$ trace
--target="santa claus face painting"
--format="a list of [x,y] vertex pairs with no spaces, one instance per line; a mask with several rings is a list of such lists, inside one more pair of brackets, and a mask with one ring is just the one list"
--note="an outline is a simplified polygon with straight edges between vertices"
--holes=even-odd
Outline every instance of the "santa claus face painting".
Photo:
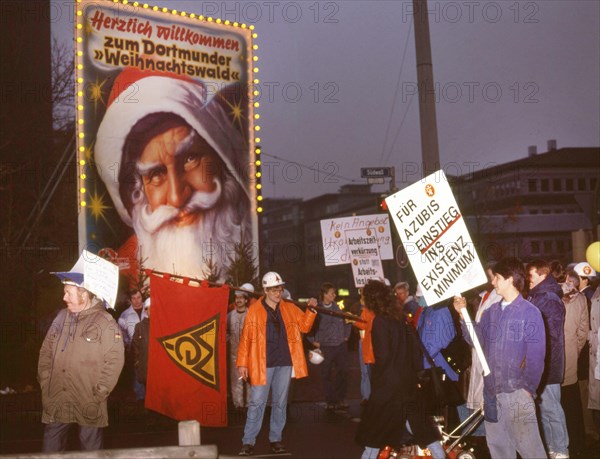
[[216,260],[221,259],[233,239],[238,241],[241,230],[236,204],[240,199],[242,193],[238,184],[225,169],[213,148],[189,126],[182,123],[152,137],[145,145],[137,146],[141,153],[136,162],[136,184],[130,189],[132,222],[140,248],[148,266],[159,271],[185,273],[201,273],[208,275],[205,269],[206,261],[211,257]]
[[[208,100],[206,89],[202,84],[164,76],[141,76],[126,70],[119,77],[127,77],[123,82],[116,80],[112,89],[135,84],[137,103],[110,103],[98,131],[95,152],[96,166],[103,171],[117,171],[116,175],[103,173],[102,179],[123,222],[134,230],[136,251],[135,258],[143,263],[143,267],[174,274],[199,278],[223,278],[238,243],[253,240],[254,233],[248,169],[248,143],[238,125],[230,117],[229,99],[245,92],[220,92]],[[129,248],[128,241],[122,248]]]
[[220,167],[216,153],[205,141],[189,128],[185,126],[178,126],[152,138],[143,151],[137,166],[139,172],[141,176],[145,194],[151,211],[155,210],[164,205],[171,206],[180,210],[176,219],[177,226],[183,226],[193,223],[198,217],[198,212],[191,212],[186,206],[195,193],[204,197],[203,204],[205,208],[214,205],[220,194],[221,187],[218,175]]

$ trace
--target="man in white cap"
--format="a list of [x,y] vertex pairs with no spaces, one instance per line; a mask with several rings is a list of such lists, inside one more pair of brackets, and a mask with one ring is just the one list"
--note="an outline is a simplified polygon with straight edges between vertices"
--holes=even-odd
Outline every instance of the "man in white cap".
[[38,366],[38,379],[41,388],[43,411],[41,421],[45,424],[43,442],[43,452],[65,451],[67,445],[68,433],[72,424],[78,425],[80,442],[82,450],[97,450],[103,447],[103,428],[108,425],[107,399],[117,382],[124,363],[124,348],[119,327],[104,306],[102,298],[85,287],[83,270],[55,273],[63,282],[65,308],[58,313],[46,335],[40,351]]
[[579,290],[586,298],[590,329],[588,333],[588,339],[579,356],[578,363],[578,378],[585,384],[587,378],[587,391],[583,391],[583,400],[587,399],[587,407],[591,412],[596,434],[600,434],[600,381],[595,376],[595,370],[597,363],[600,317],[600,310],[598,306],[600,303],[600,292],[590,284],[597,274],[590,264],[586,262],[579,262],[572,268],[578,276],[580,281]]
[[592,268],[590,264],[586,262],[580,262],[575,265],[573,269],[578,275],[580,279],[580,292],[585,295],[588,303],[588,311],[591,299],[594,294],[594,289],[591,284],[592,279],[596,276],[596,271]]
[[[249,189],[248,128],[242,115],[247,93],[239,84],[225,88],[209,100],[206,87],[201,83],[176,75],[126,68],[115,80],[107,103],[108,107],[98,130],[95,146],[95,161],[100,175],[122,220],[134,230],[137,240],[125,244],[119,255],[135,260],[143,259],[147,268],[194,277],[220,276],[236,243],[252,240],[251,211]],[[118,98],[127,91],[135,91],[135,104]]]
[[272,406],[269,435],[271,453],[282,454],[287,451],[282,442],[282,432],[286,422],[287,400],[291,377],[302,378],[308,375],[301,334],[310,332],[317,314],[311,307],[317,306],[317,299],[309,298],[307,310],[303,312],[294,304],[282,299],[284,281],[276,272],[268,272],[263,276],[262,283],[264,294],[248,308],[238,352],[237,365],[239,376],[250,383],[251,395],[244,432],[239,456],[250,456],[254,454],[254,445],[261,428],[269,391],[272,391]]
[[250,297],[249,295],[255,291],[253,285],[249,283],[245,283],[239,289],[234,292],[234,309],[229,312],[227,318],[227,334],[229,365],[231,396],[234,408],[241,410],[248,406],[250,399],[250,391],[247,382],[239,376],[236,364],[239,345]]

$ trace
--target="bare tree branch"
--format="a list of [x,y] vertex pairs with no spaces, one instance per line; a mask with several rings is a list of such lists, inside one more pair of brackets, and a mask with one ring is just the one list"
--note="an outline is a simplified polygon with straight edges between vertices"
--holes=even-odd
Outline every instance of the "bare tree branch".
[[74,49],[66,43],[60,42],[55,38],[53,38],[51,54],[51,94],[53,109],[53,126],[54,130],[62,130],[75,125],[75,85],[74,62]]

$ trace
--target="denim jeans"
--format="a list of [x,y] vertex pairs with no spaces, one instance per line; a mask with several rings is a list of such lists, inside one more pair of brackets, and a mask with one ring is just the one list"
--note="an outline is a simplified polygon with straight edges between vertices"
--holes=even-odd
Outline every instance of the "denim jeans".
[[[457,406],[457,410],[459,418],[461,423],[463,422],[476,411],[467,407],[466,403],[461,405]],[[478,426],[470,435],[473,436],[485,436],[485,427],[483,422],[480,422]],[[469,427],[473,424],[468,425],[464,428]]]
[[362,350],[362,341],[359,341],[359,346],[358,350],[360,369],[361,374],[360,387],[361,397],[365,400],[369,399],[371,391],[370,376],[370,365],[364,363],[363,359]]
[[[347,392],[347,386],[349,367],[348,358],[347,343],[343,342],[337,346],[320,346],[323,352],[324,360],[320,366],[321,370],[321,376],[324,392],[326,402],[335,404],[345,401]],[[334,365],[336,370],[335,379],[333,379],[334,375]]]
[[138,382],[134,374],[133,385],[133,390],[136,400],[140,401],[145,399],[146,385],[139,382]]
[[270,442],[282,441],[282,432],[286,422],[286,415],[288,392],[290,384],[292,368],[291,366],[284,366],[267,368],[267,385],[250,385],[250,399],[242,444],[254,445],[261,428],[267,401],[270,389],[272,392],[272,399],[269,438]]
[[523,459],[537,459],[547,457],[540,436],[534,400],[530,394],[522,388],[514,392],[497,394],[498,422],[494,423],[485,421],[486,440],[492,458],[512,459],[516,458],[518,452]]
[[380,449],[378,448],[374,448],[366,446],[364,449],[362,456],[361,454],[361,459],[377,459]]
[[58,452],[66,450],[69,433],[71,426],[76,426],[79,431],[79,437],[81,450],[86,451],[98,450],[103,448],[103,428],[97,427],[80,426],[80,425],[69,423],[53,422],[44,426],[43,443],[42,448],[43,452]]
[[540,411],[540,418],[543,434],[543,440],[548,452],[552,451],[556,453],[568,454],[569,437],[568,435],[565,415],[561,403],[561,389],[560,384],[546,385],[540,397],[539,409]]

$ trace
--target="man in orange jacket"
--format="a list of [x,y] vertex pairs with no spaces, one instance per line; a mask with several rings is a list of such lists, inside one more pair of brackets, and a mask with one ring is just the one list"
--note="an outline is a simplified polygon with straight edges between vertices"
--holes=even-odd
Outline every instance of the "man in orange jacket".
[[317,301],[314,297],[309,300],[307,309],[304,313],[295,305],[282,299],[284,281],[276,272],[268,272],[263,276],[262,283],[265,294],[249,307],[243,329],[238,351],[237,364],[239,376],[250,383],[250,399],[240,456],[253,456],[256,438],[260,431],[269,391],[272,390],[272,409],[270,423],[269,439],[272,453],[281,454],[286,452],[282,442],[282,431],[285,425],[288,392],[291,377],[302,378],[308,375],[301,334],[309,332],[316,317],[316,312],[311,307],[317,306]]

